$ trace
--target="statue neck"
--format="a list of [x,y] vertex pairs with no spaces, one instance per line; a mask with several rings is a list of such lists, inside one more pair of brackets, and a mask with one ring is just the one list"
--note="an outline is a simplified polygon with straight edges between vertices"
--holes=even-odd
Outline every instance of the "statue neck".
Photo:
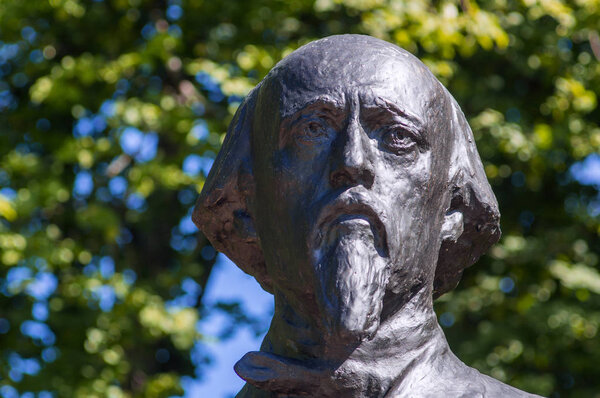
[[237,397],[266,397],[281,394],[285,396],[305,395],[347,397],[382,396],[392,388],[396,388],[413,373],[419,373],[419,364],[431,363],[424,358],[434,358],[438,361],[452,361],[455,357],[450,353],[445,337],[438,324],[432,305],[431,293],[425,289],[412,297],[401,309],[383,321],[372,339],[354,343],[337,341],[333,338],[325,338],[321,329],[307,321],[291,307],[282,295],[276,295],[276,311],[272,323],[259,352],[248,353],[235,365],[236,372],[251,384],[242,390]]

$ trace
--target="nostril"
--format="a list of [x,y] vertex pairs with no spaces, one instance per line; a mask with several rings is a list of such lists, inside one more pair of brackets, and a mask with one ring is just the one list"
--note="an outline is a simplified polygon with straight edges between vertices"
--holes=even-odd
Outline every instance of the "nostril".
[[360,180],[363,185],[367,188],[371,188],[374,182],[374,175],[372,171],[370,170],[362,170]]
[[357,183],[354,181],[352,181],[352,178],[346,170],[340,170],[332,173],[330,177],[330,183],[332,188],[336,189],[345,186],[351,185]]
[[349,169],[345,168],[344,169],[338,170],[332,173],[330,179],[330,185],[335,189],[344,187],[353,186],[361,184],[367,188],[371,188],[374,182],[374,176],[372,172],[368,170]]

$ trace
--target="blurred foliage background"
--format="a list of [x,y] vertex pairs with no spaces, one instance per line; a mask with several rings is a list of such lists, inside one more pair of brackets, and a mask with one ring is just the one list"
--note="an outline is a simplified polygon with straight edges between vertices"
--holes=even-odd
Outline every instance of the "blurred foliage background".
[[456,97],[472,125],[488,177],[501,204],[503,239],[477,264],[467,272],[457,290],[441,298],[435,305],[453,350],[465,362],[494,377],[531,392],[554,397],[600,397],[600,277],[598,259],[600,252],[600,133],[597,94],[600,90],[600,1],[596,0],[315,0],[1,0],[0,5],[0,395],[9,398],[29,391],[40,397],[159,397],[182,394],[180,377],[200,373],[207,359],[194,343],[203,339],[195,325],[207,311],[226,311],[234,322],[250,322],[233,305],[202,309],[201,295],[215,259],[215,251],[190,222],[190,210],[222,141],[227,125],[242,98],[281,57],[310,40],[341,33],[365,33],[399,44],[423,60]]

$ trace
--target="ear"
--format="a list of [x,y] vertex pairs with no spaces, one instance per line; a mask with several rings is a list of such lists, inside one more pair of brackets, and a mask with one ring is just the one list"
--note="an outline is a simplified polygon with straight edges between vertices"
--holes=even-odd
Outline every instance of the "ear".
[[252,124],[257,93],[260,88],[260,84],[250,92],[238,109],[229,127],[226,138],[203,187],[191,218],[216,249],[229,257],[243,271],[255,277],[264,289],[271,292],[273,287],[266,271],[260,242],[254,227],[254,221],[248,206],[248,199],[254,195],[254,181],[250,156],[250,136],[252,132]]
[[452,211],[445,215],[443,224],[440,233],[440,237],[442,241],[447,241],[456,242],[463,232],[464,228],[463,220],[463,216],[462,212],[458,211]]
[[477,261],[500,237],[499,213],[497,201],[487,180],[484,169],[476,148],[473,134],[462,111],[450,94],[446,90],[446,95],[450,102],[450,129],[454,137],[448,177],[448,188],[450,195],[450,201],[441,232],[442,242],[439,253],[434,282],[434,299],[456,287],[462,275],[463,270]]

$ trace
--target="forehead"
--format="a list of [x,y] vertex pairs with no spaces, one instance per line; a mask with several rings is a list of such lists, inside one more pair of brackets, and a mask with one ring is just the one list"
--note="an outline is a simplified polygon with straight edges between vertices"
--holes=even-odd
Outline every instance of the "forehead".
[[375,103],[377,99],[383,99],[396,105],[408,113],[426,118],[429,109],[444,94],[441,85],[424,64],[411,54],[400,48],[383,41],[365,36],[348,35],[322,39],[300,48],[280,62],[269,74],[266,79],[271,82],[270,87],[278,86],[278,93],[280,116],[285,117],[290,116],[307,105],[324,98],[343,106],[349,97],[359,97],[362,103]]

